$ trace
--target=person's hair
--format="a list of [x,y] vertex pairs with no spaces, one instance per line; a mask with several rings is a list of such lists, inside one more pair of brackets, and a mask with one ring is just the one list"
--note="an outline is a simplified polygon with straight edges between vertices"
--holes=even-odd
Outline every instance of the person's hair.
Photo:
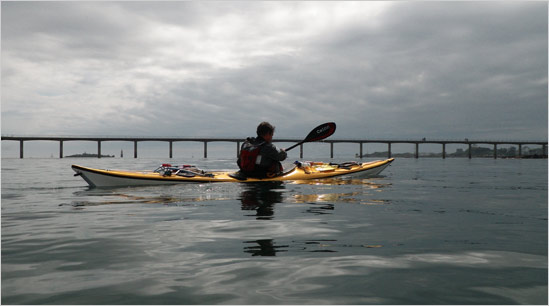
[[263,136],[269,134],[273,134],[276,128],[269,123],[267,122],[262,122],[258,125],[257,130],[257,135],[259,136]]

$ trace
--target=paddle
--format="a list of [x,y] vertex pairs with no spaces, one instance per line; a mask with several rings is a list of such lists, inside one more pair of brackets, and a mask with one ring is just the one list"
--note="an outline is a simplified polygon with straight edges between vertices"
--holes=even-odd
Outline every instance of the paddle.
[[305,138],[305,139],[285,149],[285,151],[288,151],[299,145],[300,145],[306,142],[312,142],[321,140],[326,138],[330,136],[335,132],[336,128],[336,124],[333,122],[329,122],[318,126],[311,131]]

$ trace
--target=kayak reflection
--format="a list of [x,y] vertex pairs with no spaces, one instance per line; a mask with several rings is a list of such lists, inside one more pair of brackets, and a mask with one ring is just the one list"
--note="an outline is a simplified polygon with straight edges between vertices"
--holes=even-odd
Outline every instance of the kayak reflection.
[[259,220],[272,220],[274,213],[274,204],[283,202],[284,183],[276,182],[270,182],[268,183],[251,183],[243,185],[244,190],[242,192],[240,196],[241,206],[242,210],[251,211],[255,211],[255,215],[245,215],[248,216],[254,216]]
[[[349,185],[362,186],[359,188],[352,188],[351,190],[343,188],[329,188],[330,191],[335,190],[348,192],[341,192],[319,193],[315,192],[311,194],[306,192],[294,194],[292,196],[295,203],[323,203],[327,202],[346,203],[350,203],[370,205],[381,205],[390,204],[390,200],[379,199],[380,193],[386,188],[390,187],[392,183],[379,182],[379,180],[374,181],[370,179],[342,178],[329,178],[327,179],[323,179],[311,181],[294,181],[293,184],[320,186],[336,186]],[[318,188],[318,190],[326,190],[326,188]]]
[[[276,246],[273,239],[261,239],[263,240],[247,241],[243,242],[247,244],[252,244],[251,246],[244,247],[244,253],[250,253],[254,256],[276,256],[276,252],[286,252],[289,250],[284,250],[281,248],[289,248],[289,245],[282,245]],[[254,244],[258,245],[253,245]]]
[[[290,182],[294,184],[315,185],[361,185],[373,189],[383,188],[392,184],[388,183],[380,183],[379,181],[375,181],[370,178],[362,178],[364,179],[357,178],[353,178],[338,177],[334,178],[330,178],[311,180],[295,180]],[[379,176],[381,178],[383,177]]]
[[74,193],[76,197],[97,197],[101,201],[79,200],[72,201],[70,204],[63,203],[58,206],[70,205],[78,209],[82,209],[88,206],[114,205],[129,204],[169,204],[182,202],[180,198],[174,197],[169,195],[149,196],[139,196],[122,193],[116,193],[105,191],[101,191],[99,192],[95,191],[84,194],[80,192]]

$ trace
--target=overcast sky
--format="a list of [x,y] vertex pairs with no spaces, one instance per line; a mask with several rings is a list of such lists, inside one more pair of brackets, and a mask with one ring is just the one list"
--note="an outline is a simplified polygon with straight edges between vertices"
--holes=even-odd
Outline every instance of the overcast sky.
[[265,119],[277,127],[276,137],[303,137],[316,125],[329,121],[337,122],[336,138],[405,138],[547,140],[548,74],[548,2],[511,2],[27,2],[2,2],[1,21],[2,74],[1,119],[2,134],[29,135],[122,135],[242,137],[254,135],[257,124]]

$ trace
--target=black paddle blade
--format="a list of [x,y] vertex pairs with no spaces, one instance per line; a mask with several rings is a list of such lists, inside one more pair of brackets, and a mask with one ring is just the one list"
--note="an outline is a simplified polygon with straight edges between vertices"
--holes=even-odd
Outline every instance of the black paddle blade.
[[321,125],[320,125],[311,131],[304,140],[304,142],[311,142],[321,140],[326,138],[330,136],[335,132],[336,128],[336,124],[333,122],[329,122]]
[[291,146],[284,150],[288,151],[303,143],[316,141],[324,139],[330,136],[334,133],[336,128],[336,124],[333,122],[329,122],[318,126],[309,133],[306,138],[298,143]]

